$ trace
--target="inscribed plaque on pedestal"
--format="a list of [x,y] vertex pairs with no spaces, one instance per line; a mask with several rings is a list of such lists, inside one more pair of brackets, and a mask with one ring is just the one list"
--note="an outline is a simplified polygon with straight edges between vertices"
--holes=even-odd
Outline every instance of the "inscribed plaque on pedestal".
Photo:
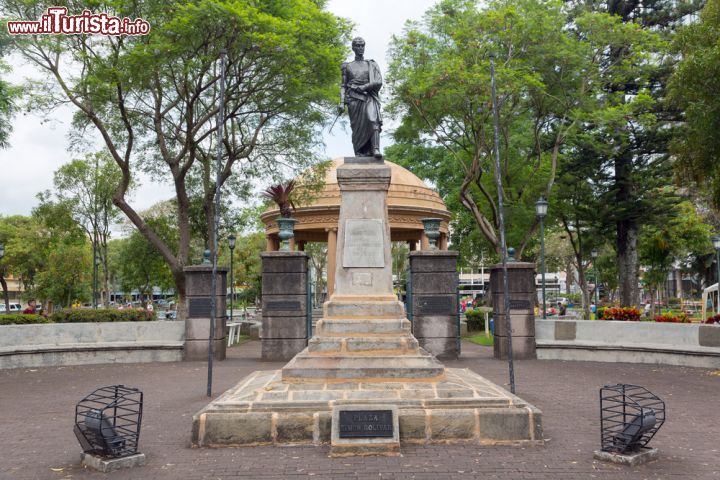
[[347,268],[350,267],[377,267],[381,268],[385,267],[384,248],[383,221],[379,219],[346,219],[343,258],[343,267]]

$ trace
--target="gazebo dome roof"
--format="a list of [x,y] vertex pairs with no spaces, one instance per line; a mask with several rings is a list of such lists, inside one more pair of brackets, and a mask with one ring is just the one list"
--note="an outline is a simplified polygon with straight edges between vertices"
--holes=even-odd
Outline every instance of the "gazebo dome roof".
[[[450,215],[440,196],[410,171],[394,163],[385,161],[391,170],[391,183],[389,187],[387,200],[388,206],[388,216],[391,232],[391,241],[420,240],[423,230],[422,218],[432,217],[441,219],[440,232],[446,235],[448,231]],[[344,163],[343,157],[333,160],[325,175],[324,187],[308,202],[298,205],[292,215],[297,221],[294,227],[296,241],[326,241],[329,230],[336,230],[338,226],[341,197],[340,189],[337,180],[337,168]],[[277,241],[279,209],[274,203],[261,216],[269,242]]]
[[[440,196],[420,179],[408,170],[396,164],[386,160],[385,164],[391,168],[391,183],[388,193],[388,209],[406,208],[427,210],[427,216],[438,216],[449,219],[449,214]],[[298,206],[297,211],[316,210],[326,208],[334,209],[339,208],[341,198],[337,178],[337,168],[343,164],[343,158],[338,158],[333,160],[326,173],[325,180],[325,186],[321,191],[314,195],[314,199],[308,204]],[[273,205],[262,215],[264,223],[277,215],[278,211],[277,206]]]

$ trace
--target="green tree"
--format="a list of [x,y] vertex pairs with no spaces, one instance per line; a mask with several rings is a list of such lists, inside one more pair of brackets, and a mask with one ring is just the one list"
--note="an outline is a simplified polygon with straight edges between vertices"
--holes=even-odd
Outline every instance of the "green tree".
[[[98,152],[72,161],[62,166],[55,172],[54,181],[56,202],[65,205],[78,225],[82,227],[91,242],[93,253],[93,258],[97,257],[103,268],[103,281],[105,296],[100,300],[108,307],[109,277],[107,247],[112,225],[120,219],[120,211],[112,204],[112,197],[122,174],[117,165],[106,152]],[[52,202],[50,193],[40,195],[41,202]]]
[[82,303],[90,301],[91,295],[92,252],[89,243],[69,242],[61,242],[48,252],[46,268],[37,274],[37,281],[36,292],[40,298],[52,301],[56,305],[70,307],[76,300]]
[[[0,78],[0,148],[7,148],[9,145],[9,137],[12,130],[12,118],[17,109],[17,102],[22,92],[23,91],[19,88]],[[2,58],[8,51],[10,42],[6,35],[0,38],[0,73],[7,73],[10,69],[7,63]]]
[[[494,252],[498,252],[498,218],[492,149],[493,142],[490,104],[489,53],[495,52],[500,121],[501,165],[509,245],[516,245],[519,257],[532,242],[538,225],[533,204],[541,195],[551,199],[556,190],[557,173],[565,158],[576,149],[576,139],[581,126],[592,124],[609,130],[622,118],[647,105],[648,96],[639,92],[625,108],[620,108],[608,101],[606,76],[610,75],[614,82],[624,82],[637,73],[631,67],[649,62],[659,41],[652,33],[603,13],[584,12],[569,22],[561,1],[494,1],[484,6],[473,0],[444,0],[429,11],[422,24],[410,24],[402,37],[395,39],[391,53],[390,83],[395,97],[390,110],[403,121],[395,134],[398,144],[389,150],[388,155],[436,184],[447,203],[462,220],[462,230],[469,231],[468,213]],[[610,47],[633,43],[622,66],[601,63],[604,53]],[[464,215],[457,208],[459,204],[466,210]]]
[[[167,265],[152,244],[142,235],[134,230],[127,239],[122,239],[117,247],[116,265],[118,282],[122,290],[126,292],[137,290],[140,294],[143,307],[147,307],[147,302],[152,299],[153,287],[157,286],[164,290],[169,289],[174,285],[171,273]],[[147,220],[158,231],[167,234],[167,226],[161,226],[159,221]]]
[[700,188],[706,188],[715,207],[720,209],[720,141],[718,134],[720,130],[720,57],[720,0],[709,0],[700,15],[700,21],[681,28],[674,41],[675,49],[682,54],[682,59],[670,82],[670,94],[674,104],[684,112],[685,121],[673,139],[672,150],[677,156],[678,173],[683,180],[694,181]]
[[[202,181],[215,154],[219,87],[218,59],[223,48],[228,56],[225,95],[224,129],[227,133],[222,149],[221,184],[225,183],[234,171],[248,183],[257,175],[277,167],[278,162],[294,165],[313,158],[305,153],[317,143],[318,126],[325,121],[324,106],[330,107],[336,95],[337,69],[345,53],[349,24],[324,10],[324,1],[294,0],[279,2],[272,0],[202,0],[196,3],[122,0],[102,7],[110,16],[144,18],[153,26],[149,35],[133,37],[65,36],[30,36],[14,38],[14,45],[23,57],[46,73],[46,80],[35,85],[34,105],[41,108],[69,102],[76,109],[75,124],[79,129],[94,127],[123,174],[112,201],[155,248],[170,268],[179,297],[179,317],[184,318],[185,278],[183,268],[188,264],[191,244],[190,209],[193,195],[201,195],[208,226],[213,216],[212,191]],[[141,169],[173,180],[177,205],[178,249],[172,249],[125,198],[132,181]],[[2,1],[4,15],[17,18],[38,18],[51,2],[15,0]],[[87,2],[66,1],[69,12],[81,12]],[[69,75],[68,63],[77,67]]]
[[[234,281],[236,285],[236,293],[244,304],[255,304],[257,299],[261,294],[261,287],[262,283],[261,279],[262,271],[260,254],[265,248],[265,237],[264,232],[252,232],[238,237],[236,243],[236,247],[234,251]],[[222,263],[229,265],[229,260]]]
[[[597,51],[597,83],[602,93],[597,98],[607,105],[602,116],[583,122],[574,153],[577,162],[590,162],[599,180],[596,185],[602,204],[608,207],[598,212],[605,215],[596,215],[599,224],[613,229],[619,279],[620,302],[624,305],[637,305],[639,301],[639,277],[638,238],[643,225],[655,222],[657,217],[665,214],[671,200],[657,194],[660,186],[671,182],[668,146],[674,127],[681,118],[680,112],[667,101],[667,82],[676,60],[669,52],[668,45],[678,26],[689,21],[689,17],[701,8],[704,0],[691,0],[680,2],[673,0],[573,0],[566,2],[572,11],[572,25],[592,12],[603,12],[615,27],[606,31],[596,29],[598,44],[605,46]],[[638,43],[638,37],[645,37],[644,41]]]
[[704,222],[698,214],[694,205],[688,201],[684,201],[675,207],[670,218],[661,224],[649,225],[644,228],[640,243],[640,260],[645,269],[643,279],[645,284],[649,289],[652,300],[651,314],[655,315],[655,301],[659,287],[666,281],[671,270],[679,264],[688,264],[692,257],[706,255],[712,252],[713,248],[710,239],[712,227]]

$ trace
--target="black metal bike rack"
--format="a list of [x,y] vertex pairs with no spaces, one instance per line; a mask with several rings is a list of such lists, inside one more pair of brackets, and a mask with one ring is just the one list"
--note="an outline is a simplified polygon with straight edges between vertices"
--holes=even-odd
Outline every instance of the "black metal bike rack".
[[623,454],[636,452],[646,447],[665,421],[665,404],[661,399],[645,388],[641,386],[625,384],[607,385],[600,389],[601,435],[601,441],[602,451],[619,453]]
[[135,388],[130,388],[123,385],[115,385],[100,388],[94,391],[79,402],[76,406],[74,432],[84,452],[114,458],[129,456],[137,453],[142,415],[143,399],[143,393]]

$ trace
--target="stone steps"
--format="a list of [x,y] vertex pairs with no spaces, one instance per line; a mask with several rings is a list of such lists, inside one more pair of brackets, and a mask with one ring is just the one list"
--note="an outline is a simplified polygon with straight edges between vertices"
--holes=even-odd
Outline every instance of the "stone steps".
[[324,318],[317,322],[317,336],[339,336],[343,337],[352,336],[362,336],[367,337],[371,336],[410,335],[411,327],[410,321],[405,318],[392,318],[388,319],[366,318]]
[[417,354],[419,345],[418,341],[410,335],[404,336],[392,336],[388,337],[376,336],[367,336],[359,337],[355,336],[339,337],[334,336],[330,337],[316,336],[311,339],[308,345],[308,352],[311,354],[320,354],[325,355],[339,353],[371,355],[386,355],[390,354],[401,355],[408,355]]
[[311,354],[306,348],[288,363],[282,370],[282,381],[292,383],[302,382],[325,381],[367,381],[371,379],[378,382],[387,381],[435,381],[444,378],[445,372],[444,366],[437,359],[421,348],[409,355],[389,355],[375,354],[371,356],[356,354],[343,353],[316,355]]

